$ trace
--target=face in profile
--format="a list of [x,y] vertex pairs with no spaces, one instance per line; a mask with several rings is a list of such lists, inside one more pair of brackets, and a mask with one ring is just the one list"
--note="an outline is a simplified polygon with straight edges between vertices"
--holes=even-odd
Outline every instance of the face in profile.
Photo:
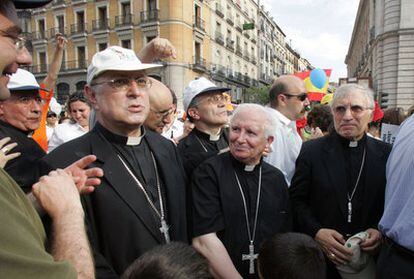
[[203,122],[208,125],[215,126],[220,126],[226,124],[228,121],[228,117],[226,105],[226,99],[222,92],[210,92],[206,93],[197,96],[197,104],[196,109],[199,120]]

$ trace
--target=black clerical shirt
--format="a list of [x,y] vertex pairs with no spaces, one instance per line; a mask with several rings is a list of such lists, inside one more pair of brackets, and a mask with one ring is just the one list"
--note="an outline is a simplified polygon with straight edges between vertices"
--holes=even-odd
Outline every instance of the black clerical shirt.
[[[116,151],[128,165],[136,177],[141,183],[145,189],[154,205],[160,213],[160,201],[158,196],[156,171],[154,166],[155,158],[153,159],[145,134],[145,128],[141,126],[141,138],[133,144],[128,144],[128,137],[115,134],[105,128],[101,124],[97,123],[96,128],[111,144]],[[164,203],[165,219],[168,220],[165,199],[165,193],[164,184],[161,177],[159,175],[161,191]],[[159,222],[159,218],[153,210],[151,210],[155,219]],[[140,191],[139,187],[137,184],[137,190]]]
[[[352,198],[352,222],[349,224],[346,219],[347,229],[346,237],[352,236],[357,229],[356,224],[360,224],[362,215],[361,212],[363,205],[365,190],[365,183],[366,163],[362,165],[364,151],[366,148],[366,134],[358,141],[351,144],[351,141],[342,137],[334,132],[334,135],[341,144],[343,160],[344,160],[346,177],[341,179],[345,179],[346,183],[348,196],[350,197],[355,189],[354,195]],[[357,186],[356,184],[361,167],[362,168],[361,176]],[[345,197],[344,203],[348,203],[347,197]]]
[[244,278],[249,278],[249,261],[242,261],[242,254],[249,254],[249,240],[242,197],[234,173],[237,173],[243,191],[245,195],[250,223],[250,230],[253,230],[257,198],[260,166],[262,169],[262,186],[260,199],[256,232],[254,242],[255,253],[258,253],[262,241],[276,233],[290,231],[288,188],[282,172],[263,161],[251,171],[245,171],[245,165],[235,160],[230,153],[226,152],[208,159],[197,168],[193,174],[191,186],[193,202],[193,231],[195,237],[211,233],[216,233],[228,252],[236,268]]
[[188,177],[192,177],[191,176],[195,168],[199,166],[202,162],[211,157],[216,155],[219,151],[228,147],[228,141],[227,130],[222,129],[217,139],[212,139],[210,135],[201,131],[196,128],[194,128],[187,137],[181,140],[178,145],[178,149],[183,162],[184,167]]

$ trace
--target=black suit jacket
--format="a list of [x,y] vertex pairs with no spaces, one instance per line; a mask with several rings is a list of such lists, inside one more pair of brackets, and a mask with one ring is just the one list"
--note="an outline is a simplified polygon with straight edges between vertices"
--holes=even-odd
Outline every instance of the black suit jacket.
[[[318,139],[305,142],[296,161],[296,168],[290,189],[290,196],[292,204],[296,229],[314,237],[319,229],[324,228],[334,229],[345,235],[348,210],[347,205],[347,197],[346,172],[341,143],[337,135],[333,134]],[[361,216],[357,216],[359,221],[352,234],[370,228],[376,228],[383,211],[386,180],[385,173],[386,163],[392,146],[367,136],[366,143],[366,157],[364,182],[363,191]]]
[[[94,251],[97,278],[115,278],[123,273],[126,268],[140,255],[157,245],[164,243],[163,237],[159,230],[159,224],[155,221],[149,205],[144,195],[133,180],[117,156],[111,144],[97,130],[94,129],[85,135],[59,147],[45,157],[46,161],[56,167],[64,167],[76,160],[86,155],[92,154],[97,156],[97,161],[92,165],[103,169],[104,175],[101,185],[97,187],[93,193],[87,196],[83,196],[83,201],[88,227],[89,238]],[[147,131],[145,136],[157,162],[160,176],[164,182],[171,240],[188,242],[187,233],[185,188],[186,182],[184,171],[175,146],[172,142],[153,132]]]

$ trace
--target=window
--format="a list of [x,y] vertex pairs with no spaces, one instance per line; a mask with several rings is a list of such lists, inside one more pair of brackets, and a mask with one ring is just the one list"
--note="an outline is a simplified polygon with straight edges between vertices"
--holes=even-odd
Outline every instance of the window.
[[105,6],[103,7],[99,7],[98,9],[98,13],[99,27],[100,27],[99,29],[107,28],[108,26],[107,9]]
[[104,43],[99,43],[98,46],[98,51],[102,51],[106,49],[107,47],[107,43],[106,42]]
[[148,43],[157,37],[155,36],[149,36],[147,37],[146,38],[146,43]]
[[130,2],[125,2],[121,3],[121,14],[123,19],[123,23],[125,24],[128,23],[132,23],[131,8]]
[[121,45],[124,49],[125,48],[131,49],[131,40],[127,39],[129,40],[123,40],[121,41]]
[[150,11],[156,10],[156,0],[148,0],[147,5],[148,8],[146,9]]
[[64,21],[64,17],[63,15],[59,15],[57,16],[56,17],[56,21],[57,25],[56,32],[63,34],[65,33],[64,30],[64,25],[65,27]]
[[77,48],[78,65],[79,68],[86,68],[86,53],[85,46],[80,46],[78,47]]
[[86,85],[86,81],[80,81],[76,83],[76,91],[79,92],[83,92],[84,90],[84,86]]
[[78,32],[84,32],[85,30],[85,15],[84,11],[77,11],[76,14],[77,29]]
[[46,72],[47,70],[46,53],[47,52],[39,52],[38,55],[39,59],[39,63],[38,63],[40,68],[40,72]]
[[200,43],[196,42],[195,43],[195,60],[198,61],[200,60],[201,56],[201,47]]
[[69,96],[69,92],[70,88],[69,84],[65,83],[60,83],[58,84],[57,85],[57,99],[58,103],[63,104],[65,104]]
[[43,39],[46,38],[45,33],[46,33],[45,28],[45,21],[44,19],[40,19],[39,21],[38,19],[38,24],[39,38]]

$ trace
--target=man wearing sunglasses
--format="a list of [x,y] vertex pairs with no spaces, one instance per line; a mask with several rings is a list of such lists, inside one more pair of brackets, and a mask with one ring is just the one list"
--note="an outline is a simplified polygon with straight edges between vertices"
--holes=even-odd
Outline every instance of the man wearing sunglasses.
[[170,89],[161,82],[153,78],[149,77],[149,78],[153,84],[149,90],[149,94],[150,110],[147,118],[144,124],[147,128],[159,134],[162,134],[165,127],[170,124],[174,120],[174,116],[175,110],[173,104],[173,98]]
[[270,148],[270,152],[264,160],[282,171],[289,186],[295,170],[295,162],[301,148],[302,140],[296,129],[296,120],[300,119],[304,116],[306,107],[310,104],[308,99],[304,82],[299,78],[292,75],[278,77],[274,82],[269,92],[270,111],[278,123],[274,140]]
[[186,183],[185,174],[174,143],[158,134],[144,128],[143,124],[150,110],[149,90],[154,83],[147,76],[145,70],[162,66],[158,64],[146,64],[141,62],[132,50],[116,46],[112,46],[95,54],[87,71],[87,84],[85,88],[85,94],[96,113],[97,122],[92,130],[83,136],[59,146],[46,156],[46,161],[57,167],[65,167],[69,162],[87,154],[94,154],[97,158],[95,165],[103,169],[105,174],[99,188],[91,195],[83,197],[90,240],[95,253],[95,265],[98,278],[118,278],[132,262],[141,255],[155,246],[169,242],[170,240],[187,242],[186,207],[185,187]]
[[[386,162],[391,149],[389,145],[366,135],[367,126],[372,118],[374,106],[373,91],[356,84],[348,84],[340,87],[336,90],[331,105],[334,121],[335,131],[326,136],[304,143],[296,162],[296,169],[290,189],[290,194],[294,215],[294,220],[298,230],[311,236],[321,245],[327,258],[327,278],[340,278],[335,267],[349,264],[350,260],[356,260],[349,246],[344,246],[346,240],[356,234],[364,231],[368,234],[368,238],[360,244],[362,253],[376,254],[381,241],[381,234],[377,229],[383,210],[386,178],[385,173]],[[371,268],[368,261],[360,263],[360,269],[351,270],[358,279],[359,272],[367,272]]]

